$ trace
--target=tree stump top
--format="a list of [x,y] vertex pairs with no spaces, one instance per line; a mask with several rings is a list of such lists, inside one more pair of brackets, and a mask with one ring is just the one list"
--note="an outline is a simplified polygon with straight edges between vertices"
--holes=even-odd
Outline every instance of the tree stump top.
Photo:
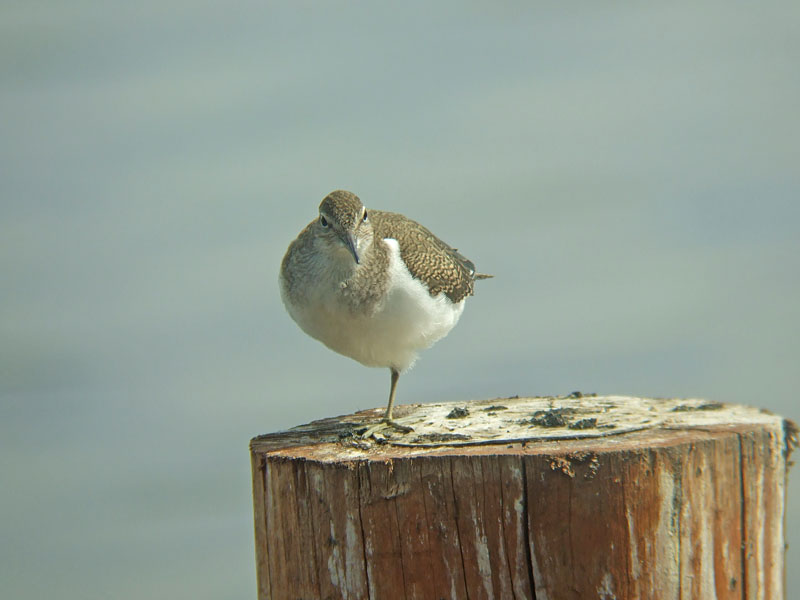
[[655,399],[615,396],[584,395],[577,392],[567,396],[555,397],[516,397],[479,401],[405,405],[396,407],[396,421],[415,429],[407,434],[387,429],[366,440],[362,435],[367,428],[379,422],[384,409],[370,409],[347,415],[319,420],[284,431],[258,436],[251,441],[251,451],[275,456],[287,451],[291,457],[326,462],[343,462],[365,460],[380,460],[428,454],[475,453],[501,454],[559,450],[579,451],[583,446],[595,452],[610,449],[662,446],[704,438],[710,433],[722,431],[744,432],[755,428],[770,430],[783,439],[786,454],[797,445],[797,427],[790,421],[761,409],[697,399]]

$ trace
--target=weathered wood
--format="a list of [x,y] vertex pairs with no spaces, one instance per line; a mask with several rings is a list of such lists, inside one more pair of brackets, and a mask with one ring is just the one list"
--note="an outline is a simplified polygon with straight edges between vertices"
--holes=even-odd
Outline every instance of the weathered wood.
[[437,599],[442,598],[555,600],[597,598],[606,600],[627,598],[772,600],[784,597],[784,503],[787,456],[796,438],[790,422],[756,409],[700,401],[570,397],[506,399],[482,402],[397,407],[400,421],[415,427],[415,433],[378,436],[379,440],[362,440],[358,434],[378,419],[378,410],[327,420],[251,440],[259,599]]

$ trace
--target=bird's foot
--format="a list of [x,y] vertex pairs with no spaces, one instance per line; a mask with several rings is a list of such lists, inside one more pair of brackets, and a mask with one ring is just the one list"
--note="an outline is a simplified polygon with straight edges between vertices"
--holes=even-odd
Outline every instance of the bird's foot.
[[373,437],[378,433],[383,433],[389,430],[395,430],[403,434],[410,433],[414,431],[412,427],[401,425],[392,419],[384,417],[381,421],[366,430],[361,435],[362,439],[367,439]]
[[388,419],[384,418],[382,421],[387,427],[395,429],[403,433],[410,433],[414,431],[413,427],[403,425],[399,423],[392,419]]

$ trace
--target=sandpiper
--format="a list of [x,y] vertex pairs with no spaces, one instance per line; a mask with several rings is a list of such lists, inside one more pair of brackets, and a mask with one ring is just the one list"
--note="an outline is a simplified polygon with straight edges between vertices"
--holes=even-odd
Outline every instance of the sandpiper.
[[383,423],[405,433],[412,429],[394,421],[392,415],[398,376],[415,362],[418,353],[443,337],[454,327],[463,311],[466,298],[473,293],[474,281],[492,276],[476,273],[473,263],[418,223],[400,214],[366,209],[359,198],[350,191],[337,190],[325,197],[319,207],[319,214],[290,245],[282,261],[279,280],[282,299],[289,314],[303,331],[335,351],[370,367],[389,367],[391,374],[389,400]]

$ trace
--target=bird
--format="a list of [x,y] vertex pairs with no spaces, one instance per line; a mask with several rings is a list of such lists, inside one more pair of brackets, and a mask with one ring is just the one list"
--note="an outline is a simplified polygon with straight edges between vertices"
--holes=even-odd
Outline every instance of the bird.
[[414,430],[394,421],[393,410],[399,376],[413,365],[419,353],[447,335],[460,319],[467,297],[474,294],[474,281],[493,277],[476,271],[473,263],[422,225],[398,213],[367,209],[356,194],[344,190],[336,190],[327,195],[320,203],[317,217],[308,224],[290,244],[281,263],[279,278],[280,294],[288,314],[304,332],[334,351],[370,367],[388,367],[390,371],[390,392],[382,426],[406,433]]

